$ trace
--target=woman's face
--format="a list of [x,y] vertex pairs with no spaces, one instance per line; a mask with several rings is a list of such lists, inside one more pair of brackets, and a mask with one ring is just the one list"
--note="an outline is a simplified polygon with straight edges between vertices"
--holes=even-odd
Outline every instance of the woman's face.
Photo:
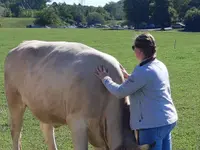
[[140,61],[142,61],[144,58],[144,53],[138,48],[136,46],[134,50],[136,58]]

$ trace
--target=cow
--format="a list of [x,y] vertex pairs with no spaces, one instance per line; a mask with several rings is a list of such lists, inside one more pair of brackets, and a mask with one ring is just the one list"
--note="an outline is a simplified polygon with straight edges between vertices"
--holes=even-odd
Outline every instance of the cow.
[[40,122],[40,127],[43,132],[45,140],[49,150],[57,150],[54,134],[54,128],[67,124],[71,132],[73,145],[75,150],[88,150],[88,142],[98,150],[119,150],[124,148],[133,150],[148,149],[150,145],[139,146],[134,141],[134,137],[129,127],[129,120],[128,97],[122,99],[118,99],[109,93],[98,78],[94,74],[95,70],[98,65],[104,65],[109,69],[110,75],[116,83],[122,83],[124,80],[119,63],[114,57],[81,43],[60,41],[46,41],[32,40],[23,42],[9,52],[5,59],[4,74],[5,78],[5,90],[11,123],[11,133],[13,145],[13,150],[21,150],[20,138],[23,121],[23,115],[27,107],[31,112]]

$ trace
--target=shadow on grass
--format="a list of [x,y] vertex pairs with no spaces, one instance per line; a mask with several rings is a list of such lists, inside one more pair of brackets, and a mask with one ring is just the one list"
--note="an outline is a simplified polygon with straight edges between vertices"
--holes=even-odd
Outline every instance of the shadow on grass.
[[198,31],[193,31],[184,29],[180,29],[177,31],[182,32],[188,32],[189,34],[189,32],[193,33],[197,33],[200,32],[200,30]]

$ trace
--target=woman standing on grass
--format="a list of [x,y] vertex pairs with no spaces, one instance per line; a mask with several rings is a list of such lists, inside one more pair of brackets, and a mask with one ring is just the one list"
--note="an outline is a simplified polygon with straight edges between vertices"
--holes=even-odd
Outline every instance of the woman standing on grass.
[[136,39],[132,48],[135,53],[136,58],[140,61],[130,76],[122,66],[121,67],[124,76],[127,80],[120,85],[114,82],[108,73],[107,69],[103,67],[98,67],[96,71],[96,75],[100,78],[107,89],[114,95],[120,98],[130,96],[130,123],[131,129],[135,131],[136,135],[136,139],[139,145],[156,143],[156,144],[153,150],[172,150],[171,131],[176,125],[178,119],[177,112],[172,100],[168,70],[164,64],[156,58],[156,45],[154,37],[150,33],[146,33],[138,36]]

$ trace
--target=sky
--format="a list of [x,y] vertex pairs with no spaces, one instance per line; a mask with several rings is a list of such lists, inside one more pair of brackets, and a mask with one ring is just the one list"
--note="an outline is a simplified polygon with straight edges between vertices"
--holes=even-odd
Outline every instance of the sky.
[[[120,0],[83,0],[81,1],[84,1],[84,5],[87,5],[92,6],[90,5],[95,6],[104,6],[105,4],[110,2],[111,1],[116,2]],[[60,1],[61,3],[65,2],[67,4],[71,4],[76,3],[76,4],[80,3],[81,0],[53,0],[51,1],[59,3]]]

